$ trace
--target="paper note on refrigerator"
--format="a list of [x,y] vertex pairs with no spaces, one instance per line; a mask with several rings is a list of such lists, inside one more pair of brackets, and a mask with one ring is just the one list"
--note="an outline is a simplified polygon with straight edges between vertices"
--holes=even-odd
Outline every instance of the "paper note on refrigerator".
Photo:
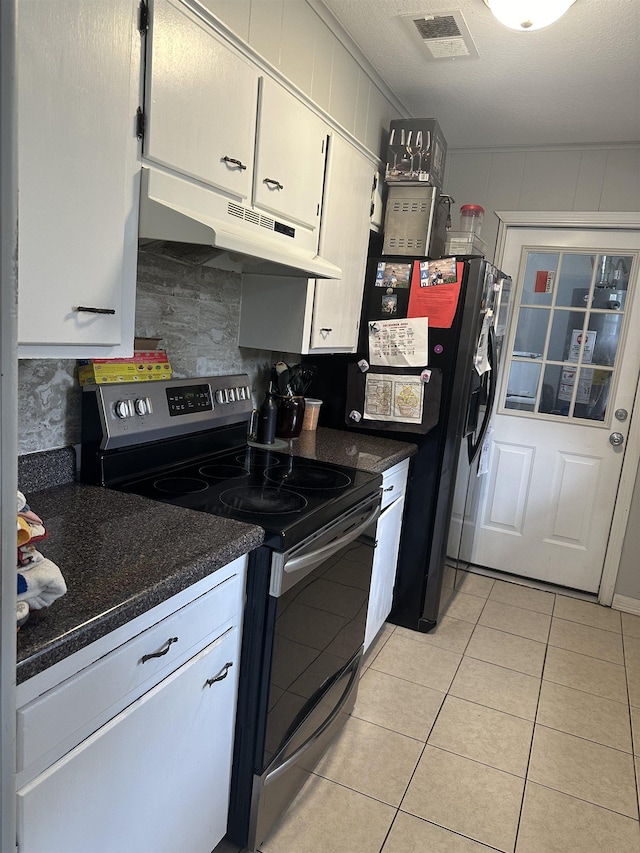
[[487,311],[483,319],[481,330],[474,357],[474,367],[478,374],[482,376],[485,373],[491,370],[491,363],[489,357],[488,347],[489,341],[489,330],[493,321],[493,311]]
[[388,421],[404,423],[421,423],[424,399],[424,384],[418,375],[399,375],[367,373],[365,384],[365,397],[363,419],[368,420]]
[[428,343],[428,318],[421,318],[386,320],[372,320],[368,322],[369,352],[369,361],[371,365],[398,367],[425,367],[428,363],[427,349]]
[[449,258],[436,261],[415,262],[412,275],[407,317],[428,317],[431,328],[451,328],[459,303],[464,264],[454,258]]

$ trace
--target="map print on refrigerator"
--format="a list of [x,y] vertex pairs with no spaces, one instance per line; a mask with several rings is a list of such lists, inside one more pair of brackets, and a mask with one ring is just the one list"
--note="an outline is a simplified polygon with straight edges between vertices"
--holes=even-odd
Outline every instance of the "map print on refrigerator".
[[413,375],[372,374],[368,372],[365,384],[364,419],[410,423],[420,423],[422,419],[424,388],[424,384],[419,376]]

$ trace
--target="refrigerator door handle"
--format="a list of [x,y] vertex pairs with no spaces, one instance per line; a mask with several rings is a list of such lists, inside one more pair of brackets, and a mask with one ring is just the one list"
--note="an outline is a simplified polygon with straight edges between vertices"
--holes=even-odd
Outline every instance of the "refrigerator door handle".
[[476,442],[473,441],[473,435],[469,434],[467,438],[468,456],[470,465],[476,457],[483,443],[489,424],[496,395],[498,378],[497,373],[498,366],[496,362],[495,330],[492,324],[488,331],[488,340],[487,344],[488,352],[488,359],[491,368],[489,372],[488,381],[489,385],[485,410],[481,427]]

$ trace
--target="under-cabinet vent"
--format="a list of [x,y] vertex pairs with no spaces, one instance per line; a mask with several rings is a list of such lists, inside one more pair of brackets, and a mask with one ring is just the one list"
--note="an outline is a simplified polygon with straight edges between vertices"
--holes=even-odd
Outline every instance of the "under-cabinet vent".
[[414,14],[409,16],[401,16],[412,35],[427,51],[427,59],[438,60],[465,58],[478,58],[478,53],[461,11],[457,10],[418,17]]
[[274,220],[264,216],[252,210],[231,202],[228,202],[227,213],[234,218],[241,219],[254,225],[273,231],[275,226]]
[[198,267],[212,260],[221,254],[222,250],[216,248],[209,245],[199,245],[166,240],[141,240],[139,246],[140,250],[148,254],[156,255],[170,259],[191,267]]

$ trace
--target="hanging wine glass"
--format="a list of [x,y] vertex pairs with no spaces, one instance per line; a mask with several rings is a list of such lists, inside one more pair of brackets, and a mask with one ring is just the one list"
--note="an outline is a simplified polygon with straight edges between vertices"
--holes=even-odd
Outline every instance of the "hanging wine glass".
[[[411,159],[411,175],[419,175],[423,150],[423,132],[419,129],[416,134],[415,145],[413,151],[413,155]],[[417,169],[414,161],[417,156]]]
[[405,149],[402,159],[402,172],[410,172],[411,168],[411,162],[413,153],[412,142],[412,132],[410,129],[407,134],[406,140]]
[[397,165],[398,157],[402,150],[403,146],[402,144],[396,142],[397,131],[396,127],[391,130],[389,141],[389,148],[393,156],[392,172],[396,173],[397,169]]

